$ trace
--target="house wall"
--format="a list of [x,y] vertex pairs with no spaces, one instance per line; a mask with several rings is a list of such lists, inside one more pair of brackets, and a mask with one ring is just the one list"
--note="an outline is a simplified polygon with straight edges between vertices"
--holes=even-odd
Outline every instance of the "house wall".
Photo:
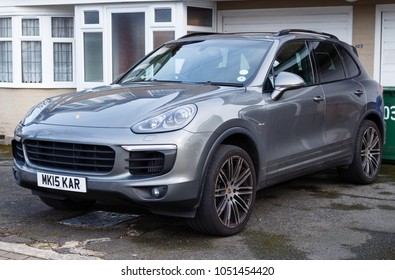
[[240,1],[218,2],[217,7],[218,11],[225,10],[259,9],[288,8],[315,7],[344,6],[353,6],[353,33],[352,44],[358,48],[358,52],[361,60],[369,74],[373,77],[374,75],[374,58],[375,28],[376,4],[388,4],[395,3],[395,0],[359,0],[356,2],[351,3],[344,0],[321,0],[323,1],[307,0],[296,1],[288,0],[279,0],[275,1]]
[[75,89],[10,89],[0,88],[0,144],[10,144],[13,136],[13,131],[18,123],[24,116],[29,109],[33,106],[46,98],[68,92],[75,91]]
[[[17,124],[30,108],[45,98],[78,89],[89,88],[111,83],[114,79],[111,72],[112,64],[112,43],[111,17],[112,13],[124,13],[145,12],[145,54],[153,49],[155,40],[154,33],[158,34],[162,31],[173,32],[176,39],[190,31],[215,31],[216,3],[212,1],[152,0],[130,0],[126,1],[112,0],[103,1],[93,0],[72,0],[68,2],[56,0],[39,0],[35,1],[21,0],[0,0],[0,17],[12,17],[12,37],[14,78],[12,82],[0,84],[0,144],[10,144],[14,129]],[[21,61],[21,43],[25,38],[21,31],[21,22],[24,17],[38,18],[40,22],[40,33],[30,40],[37,40],[42,42],[43,78],[41,82],[33,83],[22,82]],[[96,82],[84,82],[84,47],[83,40],[84,32],[102,33],[103,43],[103,80]],[[61,83],[55,82],[53,77],[52,48],[55,40],[73,42],[73,80]],[[51,36],[51,17],[62,17],[74,17],[74,38],[61,38]],[[187,16],[187,6],[202,7],[212,9],[213,21],[213,26],[200,26],[196,24],[188,25]],[[164,8],[172,8],[171,21],[156,21],[154,15],[155,8]],[[98,11],[100,19],[98,24],[84,23],[84,10],[91,11]],[[10,41],[11,37],[7,36],[0,40]]]
[[374,73],[374,68],[375,34],[375,16],[376,10],[375,5],[358,5],[353,7],[353,43],[358,49],[359,56],[361,60],[369,74],[373,77]]
[[[275,1],[262,0],[258,1],[221,1],[217,3],[217,11],[232,10],[257,9],[272,9],[314,7],[353,6],[353,32],[352,44],[357,47],[362,62],[371,76],[376,76],[375,69],[375,47],[376,5],[381,4],[395,4],[395,0],[359,0],[356,2],[350,3],[343,0],[302,0],[298,1],[290,0],[277,0]],[[0,144],[9,144],[11,140],[14,128],[18,122],[33,105],[48,97],[75,90],[74,88],[44,89],[34,89],[0,88]],[[13,6],[5,3],[12,3],[16,6],[22,5],[25,0],[6,0],[0,4],[2,11],[9,9],[7,6]],[[97,3],[97,0],[84,1],[72,1],[68,4],[79,3]],[[50,4],[59,4],[65,1],[52,0]],[[37,0],[31,6],[41,5]],[[74,10],[73,6],[69,6],[67,10]],[[48,4],[48,0],[40,1]],[[115,0],[104,2],[120,2]],[[18,9],[12,11],[17,14]],[[124,1],[127,2],[139,2],[137,1]],[[183,2],[175,0],[172,2]]]

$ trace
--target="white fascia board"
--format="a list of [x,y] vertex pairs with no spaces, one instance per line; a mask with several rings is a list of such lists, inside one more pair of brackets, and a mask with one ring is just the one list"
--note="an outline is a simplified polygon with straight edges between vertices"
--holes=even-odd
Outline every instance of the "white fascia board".
[[50,6],[40,7],[31,6],[29,7],[1,7],[1,4],[0,7],[0,15],[15,16],[28,15],[43,16],[51,14],[69,14],[73,15],[74,13],[74,6],[70,5],[56,6],[48,7]]
[[[0,7],[32,7],[36,6],[57,5],[65,5],[65,0],[37,0],[33,1],[29,0],[2,0],[0,3]],[[139,2],[169,2],[169,0],[154,0],[156,1],[148,0],[94,0],[69,0],[66,5],[85,4],[102,4],[117,3],[121,2],[123,3],[130,2],[128,3]],[[171,2],[181,2],[184,0],[174,0]]]

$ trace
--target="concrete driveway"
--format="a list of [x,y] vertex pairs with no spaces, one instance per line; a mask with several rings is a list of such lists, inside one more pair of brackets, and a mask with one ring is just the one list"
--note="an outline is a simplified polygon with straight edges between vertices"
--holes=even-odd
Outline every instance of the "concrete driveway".
[[[27,190],[17,186],[12,176],[10,153],[3,146],[0,153],[0,254],[12,256],[16,259],[20,257],[44,259],[144,259],[268,259],[273,260],[316,259],[320,260],[335,259],[395,259],[395,165],[385,164],[377,182],[371,185],[363,186],[346,184],[340,181],[335,169],[307,176],[263,190],[258,193],[253,214],[246,229],[236,236],[220,238],[198,234],[190,230],[183,219],[165,217],[138,212],[131,208],[120,207],[115,205],[99,203],[87,212],[65,212],[49,208]],[[3,255],[3,259],[13,259]]]

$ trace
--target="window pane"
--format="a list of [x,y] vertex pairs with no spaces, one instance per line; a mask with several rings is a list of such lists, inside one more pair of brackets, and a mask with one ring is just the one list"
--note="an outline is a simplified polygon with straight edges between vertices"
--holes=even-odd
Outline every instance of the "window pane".
[[22,35],[25,36],[38,36],[40,35],[39,28],[39,19],[22,19]]
[[10,38],[12,35],[12,25],[11,18],[0,18],[0,37],[5,38]]
[[33,41],[23,41],[22,44],[22,83],[42,83],[42,59],[41,42]]
[[213,16],[213,12],[212,9],[194,7],[187,6],[187,24],[190,25],[197,26],[212,27],[213,23],[212,20]]
[[84,20],[85,24],[99,24],[99,12],[97,11],[85,11],[84,14]]
[[172,12],[173,11],[169,8],[157,8],[159,9],[155,9],[155,22],[171,22]]
[[173,40],[174,40],[175,36],[175,32],[173,31],[154,31],[153,34],[154,44],[154,48],[158,48],[161,45],[168,41]]
[[113,79],[114,79],[142,58],[145,54],[145,12],[137,12],[135,13],[116,13],[112,14],[112,61]]
[[12,73],[13,75],[12,68],[12,42],[0,42],[0,82],[12,82]]
[[101,31],[96,33],[84,33],[84,64],[85,82],[103,82],[103,40]]
[[72,47],[72,43],[54,43],[54,81],[72,81],[73,79],[73,70]]
[[345,66],[348,72],[348,74],[350,78],[358,76],[360,74],[360,70],[356,63],[349,53],[343,47],[339,46],[337,47],[342,57],[345,64]]
[[314,50],[316,61],[317,61],[318,71],[320,75],[321,81],[323,83],[341,80],[345,79],[346,77],[343,65],[340,57],[336,49],[333,44],[329,43],[321,42],[316,42],[312,45],[314,45]]
[[72,17],[53,17],[52,20],[52,37],[61,38],[72,38],[74,35],[74,22]]
[[299,75],[304,80],[306,85],[312,85],[314,81],[312,69],[309,52],[307,45],[303,40],[298,42],[293,42],[289,43],[283,48],[279,52],[274,63],[274,71],[275,75],[283,71],[293,73]]

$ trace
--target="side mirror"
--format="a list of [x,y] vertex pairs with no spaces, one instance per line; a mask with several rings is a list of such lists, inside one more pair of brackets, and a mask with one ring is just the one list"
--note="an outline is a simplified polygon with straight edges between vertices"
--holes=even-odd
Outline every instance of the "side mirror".
[[305,84],[304,80],[299,76],[293,73],[287,72],[280,72],[277,76],[274,81],[275,88],[271,95],[271,97],[274,101],[279,100],[284,93],[285,92],[292,89],[297,89],[303,87]]

